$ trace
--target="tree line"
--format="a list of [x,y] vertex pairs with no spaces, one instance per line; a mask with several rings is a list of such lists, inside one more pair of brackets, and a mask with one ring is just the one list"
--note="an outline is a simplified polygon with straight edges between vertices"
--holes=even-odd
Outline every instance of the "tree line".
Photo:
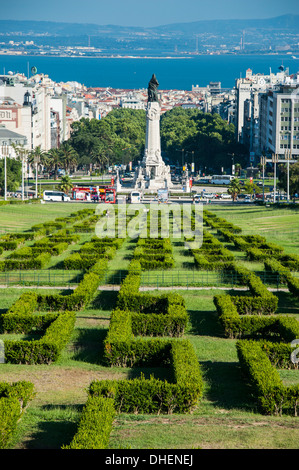
[[[97,169],[101,171],[113,164],[135,164],[143,158],[145,142],[146,126],[146,114],[144,110],[118,109],[112,111],[105,117],[101,119],[94,119],[82,118],[71,125],[71,135],[69,139],[61,144],[59,148],[53,148],[45,152],[39,146],[27,153],[29,163],[35,166],[36,162],[57,179],[59,169],[64,168],[67,175],[77,169]],[[234,126],[221,118],[218,114],[205,113],[197,109],[187,109],[180,107],[176,107],[161,115],[160,126],[162,156],[168,164],[181,166],[194,163],[196,171],[218,174],[224,172],[231,172],[232,162],[239,167],[245,167],[248,161],[248,149],[235,140]],[[17,157],[21,158],[23,149],[16,148]],[[291,166],[290,172],[296,174],[296,164]],[[3,171],[0,165],[0,187],[3,177]],[[281,169],[282,178],[285,182],[285,171]]]

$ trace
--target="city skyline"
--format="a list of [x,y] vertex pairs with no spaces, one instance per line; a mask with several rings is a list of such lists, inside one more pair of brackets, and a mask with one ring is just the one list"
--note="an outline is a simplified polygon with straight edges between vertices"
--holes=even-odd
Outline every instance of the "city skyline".
[[244,8],[244,3],[237,0],[229,0],[225,2],[218,0],[213,1],[213,9],[205,2],[201,0],[185,0],[183,9],[181,1],[177,0],[151,0],[150,5],[146,1],[130,0],[112,0],[108,3],[100,0],[86,0],[82,9],[82,2],[78,0],[63,0],[52,0],[50,10],[47,5],[37,0],[28,0],[24,3],[20,0],[12,0],[2,5],[1,10],[1,20],[22,20],[68,22],[87,23],[103,25],[112,24],[122,26],[135,26],[152,27],[175,23],[185,23],[203,20],[263,19],[288,14],[299,14],[299,6],[297,0],[290,0],[286,6],[277,0],[266,0],[262,2],[258,0],[252,0],[249,8]]

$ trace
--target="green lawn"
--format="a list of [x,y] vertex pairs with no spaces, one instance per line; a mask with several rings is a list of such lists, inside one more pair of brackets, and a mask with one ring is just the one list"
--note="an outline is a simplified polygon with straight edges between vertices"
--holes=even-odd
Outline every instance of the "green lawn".
[[48,203],[44,204],[40,203],[34,203],[30,204],[13,204],[0,206],[0,234],[13,231],[18,231],[18,232],[30,229],[33,225],[53,220],[57,217],[64,217],[70,215],[71,213],[87,207],[85,204],[71,203]]
[[[119,414],[116,418],[110,440],[109,448],[157,449],[298,449],[299,427],[295,416],[266,416],[259,413],[249,387],[240,370],[235,346],[236,340],[226,338],[218,321],[212,297],[220,293],[232,293],[231,287],[210,289],[207,275],[212,280],[213,273],[201,273],[202,289],[183,288],[178,291],[184,297],[189,315],[189,323],[185,335],[193,345],[203,373],[205,385],[203,399],[194,413],[183,415],[139,415]],[[167,377],[168,370],[160,368],[129,368],[107,367],[103,361],[103,341],[108,331],[111,311],[115,308],[118,291],[102,289],[85,309],[77,313],[75,329],[70,342],[57,363],[50,365],[28,366],[24,365],[0,364],[0,381],[28,380],[34,383],[37,393],[21,420],[12,447],[16,449],[57,449],[70,442],[76,430],[76,425],[87,396],[87,388],[92,380],[130,378],[139,376],[142,371],[147,378],[152,374],[162,379]],[[298,213],[277,211],[267,212],[265,208],[238,208],[211,206],[210,210],[242,227],[245,233],[264,233],[267,239],[272,230],[265,230],[271,217],[276,221],[275,242],[286,248],[286,240],[281,235],[285,227],[284,222],[288,221],[288,233],[298,230]],[[155,287],[154,279],[161,281],[164,274],[164,285],[174,286],[172,274],[183,276],[184,270],[192,276],[193,258],[185,254],[182,244],[176,241],[173,245],[173,253],[176,263],[175,268],[167,272],[150,272],[151,286]],[[45,220],[51,220],[60,215],[65,215],[81,208],[77,204],[75,209],[67,204],[54,204],[50,206],[53,215],[42,213],[40,206],[24,207],[28,216],[23,215],[23,228]],[[126,272],[137,241],[126,240],[109,264],[111,276],[105,282],[117,281],[120,272]],[[279,299],[278,313],[291,315],[299,320],[299,304],[289,292],[275,292]],[[0,288],[0,314],[5,312],[19,296],[30,288]],[[58,266],[66,254],[79,247],[91,235],[82,235],[80,243],[69,247],[67,252],[59,257],[52,257],[49,272],[64,272]],[[280,375],[286,385],[298,383],[298,370],[279,370]],[[236,259],[256,272],[262,268],[261,264],[247,262],[242,253],[234,251]],[[14,223],[18,226],[15,210],[21,208],[17,206],[10,212],[4,212],[7,226]],[[298,239],[289,237],[289,252],[295,252]],[[52,293],[53,289],[46,286],[35,290],[44,293]],[[0,335],[0,340],[8,337],[16,339],[21,335]],[[143,285],[146,286],[149,273],[143,274]],[[163,291],[151,291],[151,296]],[[69,278],[77,273],[67,273]],[[188,285],[193,286],[189,277]]]
[[299,236],[299,206],[295,209],[277,208],[261,206],[241,206],[236,204],[236,206],[232,206],[212,205],[208,207],[210,211],[242,228],[243,234],[259,234],[266,237],[268,241],[276,243],[284,248],[286,253],[299,253],[299,246],[298,242]]

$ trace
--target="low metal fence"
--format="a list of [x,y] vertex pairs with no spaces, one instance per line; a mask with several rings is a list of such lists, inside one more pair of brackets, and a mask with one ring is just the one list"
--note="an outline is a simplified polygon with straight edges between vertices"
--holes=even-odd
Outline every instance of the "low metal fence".
[[[215,271],[181,270],[174,270],[162,271],[143,271],[141,277],[141,287],[159,288],[165,287],[172,289],[179,287],[241,287],[240,276],[233,272]],[[0,272],[0,285],[11,286],[17,285],[67,287],[73,287],[79,283],[82,279],[84,271],[53,270],[49,269],[48,270],[30,271],[12,271]],[[127,275],[127,270],[105,270],[103,278],[102,285],[113,286],[119,286]],[[264,271],[259,272],[255,272],[261,279],[266,286],[277,289],[285,287],[283,280],[280,275]]]

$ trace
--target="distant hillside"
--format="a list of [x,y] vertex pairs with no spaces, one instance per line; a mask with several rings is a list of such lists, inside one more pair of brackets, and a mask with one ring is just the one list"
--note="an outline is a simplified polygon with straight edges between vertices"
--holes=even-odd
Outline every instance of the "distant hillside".
[[213,33],[231,33],[235,31],[250,30],[282,30],[296,32],[298,33],[299,29],[299,15],[285,15],[267,19],[229,20],[220,20],[198,21],[186,23],[180,23],[161,26],[153,29],[159,31],[183,33],[190,35],[193,34]]
[[243,30],[282,30],[299,33],[299,15],[285,15],[277,17],[266,19],[236,20],[219,20],[201,21],[162,25],[158,27],[149,28],[137,27],[126,27],[115,25],[102,25],[83,23],[73,23],[38,21],[28,21],[0,20],[0,30],[2,35],[21,33],[31,36],[47,35],[54,36],[82,36],[80,35],[100,36],[104,34],[113,36],[131,34],[143,32],[157,34],[162,33],[177,34],[187,36],[206,33],[229,34]]

